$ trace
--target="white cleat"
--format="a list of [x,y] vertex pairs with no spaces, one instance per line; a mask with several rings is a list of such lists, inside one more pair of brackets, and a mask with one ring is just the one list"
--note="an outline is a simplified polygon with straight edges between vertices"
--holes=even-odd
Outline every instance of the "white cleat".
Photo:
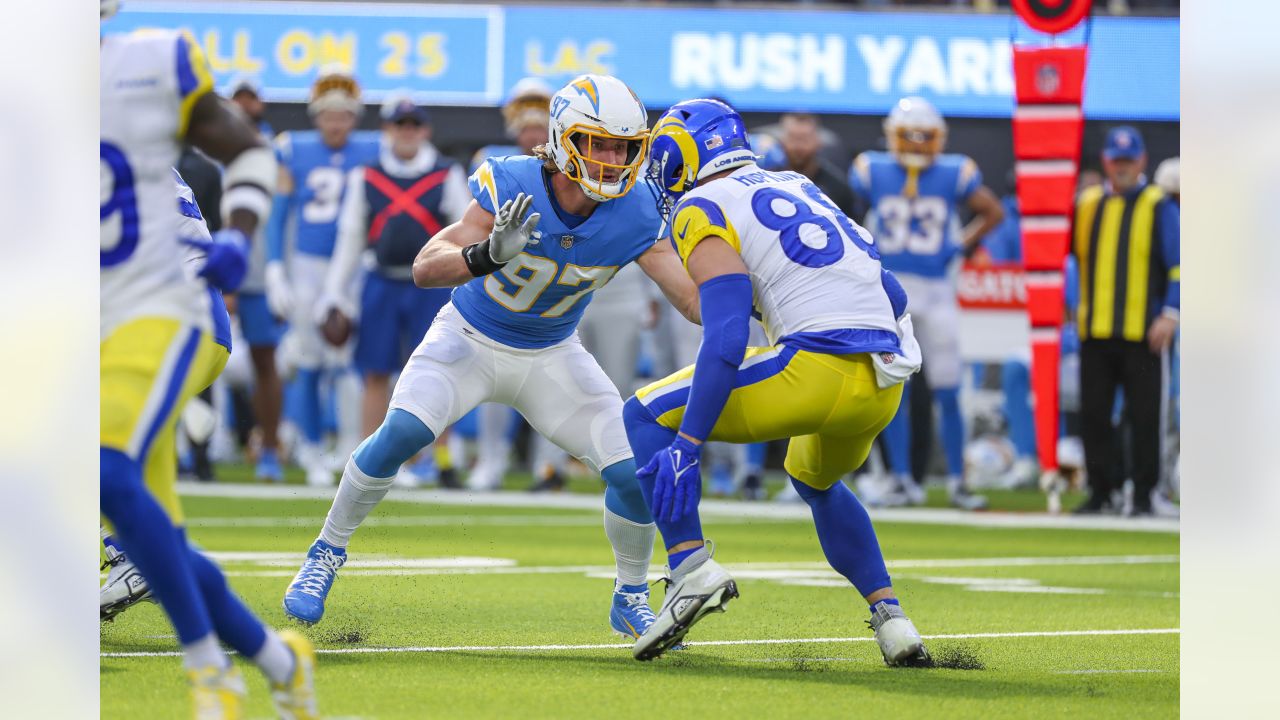
[[739,596],[735,580],[714,560],[707,558],[702,565],[688,573],[676,584],[669,586],[662,606],[653,623],[644,634],[637,639],[633,649],[633,656],[638,660],[646,661],[656,658],[679,643],[694,624],[711,612],[723,612],[728,601]]
[[875,633],[875,639],[881,650],[886,666],[926,666],[931,664],[931,659],[918,631],[899,606],[880,602],[875,608],[868,623]]
[[118,615],[139,602],[146,601],[155,602],[147,582],[132,562],[123,554],[108,548],[109,559],[102,567],[111,569],[100,591],[100,622],[112,621]]

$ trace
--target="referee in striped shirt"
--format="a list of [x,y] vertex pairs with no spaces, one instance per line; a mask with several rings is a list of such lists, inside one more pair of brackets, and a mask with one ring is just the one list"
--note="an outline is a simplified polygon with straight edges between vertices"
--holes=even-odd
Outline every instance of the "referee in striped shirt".
[[1081,342],[1080,367],[1082,432],[1090,493],[1088,500],[1075,511],[1083,515],[1110,510],[1112,492],[1124,481],[1120,437],[1112,421],[1117,389],[1122,389],[1131,432],[1132,476],[1135,488],[1132,510],[1135,515],[1151,514],[1151,496],[1159,477],[1164,359],[1178,327],[1180,298],[1179,267],[1180,219],[1178,205],[1144,175],[1147,159],[1142,136],[1133,127],[1121,126],[1110,131],[1101,157],[1107,183],[1083,191],[1077,199],[1073,228],[1073,250],[1080,274],[1080,303],[1076,314]]

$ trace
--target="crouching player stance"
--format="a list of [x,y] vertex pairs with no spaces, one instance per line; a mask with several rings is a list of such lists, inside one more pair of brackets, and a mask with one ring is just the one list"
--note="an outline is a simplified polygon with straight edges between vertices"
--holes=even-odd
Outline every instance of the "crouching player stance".
[[285,613],[305,623],[318,622],[352,534],[390,487],[399,467],[469,410],[486,401],[514,406],[539,432],[601,474],[606,482],[604,524],[618,567],[610,619],[613,630],[638,638],[654,619],[648,604],[647,574],[657,530],[635,477],[635,465],[622,422],[622,401],[612,383],[579,341],[575,329],[593,291],[605,284],[619,268],[635,260],[685,314],[696,318],[697,293],[668,243],[655,243],[662,226],[649,192],[631,192],[646,156],[648,133],[644,106],[627,86],[612,76],[582,75],[553,97],[548,144],[535,157],[489,158],[469,180],[473,199],[461,220],[441,230],[423,247],[412,268],[418,287],[458,286],[409,360],[396,385],[385,421],[352,455],[320,535],[284,598]]
[[[697,510],[701,489],[699,455],[705,440],[745,443],[791,438],[784,466],[797,491],[811,507],[821,545],[832,567],[850,580],[871,606],[871,624],[887,664],[919,663],[929,657],[917,631],[898,605],[868,513],[840,478],[865,462],[872,441],[897,413],[904,379],[920,367],[919,351],[905,315],[906,296],[894,277],[881,268],[870,234],[850,221],[813,183],[799,173],[762,171],[755,163],[740,116],[722,102],[693,99],[673,106],[656,124],[652,137],[650,179],[658,186],[677,250],[699,291],[704,332],[695,364],[644,388],[626,402],[624,416],[641,483],[668,550],[671,582],[656,621],[633,647],[636,659],[651,660],[680,641],[695,622],[739,595],[734,579],[713,559],[704,539]],[[746,348],[753,305],[773,346]]]
[[[246,123],[230,112],[212,91],[212,75],[202,51],[187,35],[160,30],[102,37],[100,60],[100,155],[102,186],[100,243],[100,509],[114,529],[118,549],[128,554],[171,620],[183,651],[197,718],[242,718],[245,683],[219,644],[220,639],[257,664],[269,680],[277,713],[284,718],[318,718],[313,687],[314,649],[300,634],[272,632],[233,594],[217,566],[187,542],[175,486],[175,424],[184,403],[214,380],[228,359],[228,320],[217,290],[234,290],[244,278],[248,239],[268,209],[276,172],[275,158]],[[180,223],[172,169],[185,139],[225,165],[223,211],[229,225],[210,240],[179,241]],[[195,279],[183,270],[188,245],[204,255]],[[100,13],[107,19],[119,3],[103,1]]]

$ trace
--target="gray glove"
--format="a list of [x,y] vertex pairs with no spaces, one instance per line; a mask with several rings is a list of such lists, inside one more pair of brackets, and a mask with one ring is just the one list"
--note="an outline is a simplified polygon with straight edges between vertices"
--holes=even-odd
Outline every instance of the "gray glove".
[[493,262],[499,265],[505,264],[522,252],[535,229],[540,218],[540,212],[529,213],[533,200],[531,195],[520,193],[513,199],[506,201],[496,213],[493,229],[489,237],[489,255]]

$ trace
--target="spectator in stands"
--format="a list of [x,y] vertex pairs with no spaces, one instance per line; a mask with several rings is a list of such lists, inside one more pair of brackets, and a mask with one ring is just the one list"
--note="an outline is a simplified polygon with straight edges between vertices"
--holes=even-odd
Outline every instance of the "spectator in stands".
[[257,127],[262,136],[269,140],[275,135],[271,126],[265,119],[265,104],[261,97],[261,83],[255,76],[243,75],[236,78],[232,84],[228,96],[231,100],[249,119],[253,125]]
[[1148,182],[1144,172],[1147,160],[1142,136],[1133,127],[1121,126],[1109,131],[1101,158],[1107,183],[1081,192],[1075,207],[1073,254],[1079,267],[1080,291],[1077,318],[1080,341],[1081,420],[1090,496],[1075,512],[1085,514],[1104,512],[1112,504],[1111,495],[1123,480],[1119,472],[1122,465],[1112,419],[1117,389],[1123,387],[1130,423],[1134,492],[1132,514],[1150,515],[1160,469],[1160,410],[1162,393],[1162,361],[1178,328],[1180,300],[1180,220],[1178,207],[1160,187]]
[[780,145],[786,158],[786,168],[807,175],[843,212],[852,213],[855,195],[841,172],[821,157],[821,123],[817,116],[809,113],[787,113],[780,118]]

